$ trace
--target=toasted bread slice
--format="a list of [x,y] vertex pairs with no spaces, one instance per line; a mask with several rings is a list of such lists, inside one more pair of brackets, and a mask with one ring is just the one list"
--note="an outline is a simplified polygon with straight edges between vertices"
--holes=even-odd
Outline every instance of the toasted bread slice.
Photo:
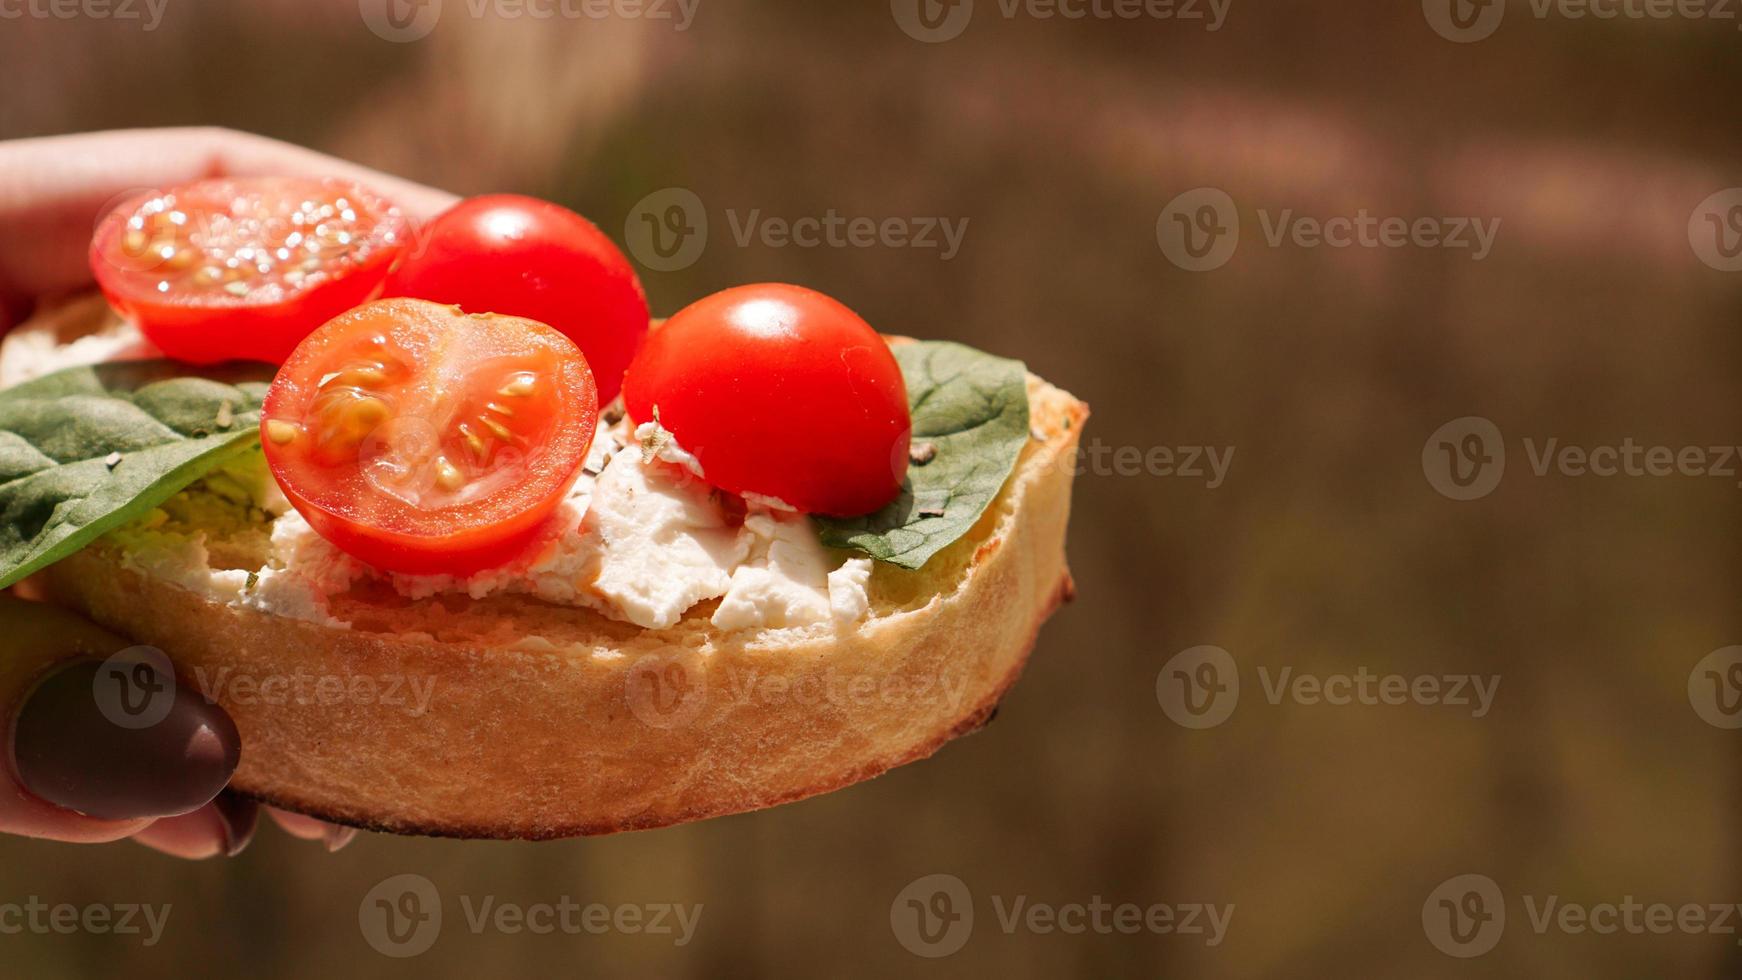
[[723,632],[710,626],[706,602],[669,630],[645,630],[586,611],[517,595],[407,599],[389,589],[362,587],[332,598],[332,612],[348,629],[223,604],[134,566],[106,539],[39,575],[49,597],[83,611],[101,624],[169,652],[187,681],[205,688],[236,719],[245,749],[232,787],[275,806],[373,830],[446,836],[539,839],[650,828],[781,804],[846,786],[926,755],[983,724],[1020,672],[1044,619],[1073,593],[1064,547],[1076,445],[1088,411],[1076,398],[1030,375],[1031,438],[1005,487],[971,532],[915,571],[878,564],[871,580],[871,615],[850,631],[832,625]]

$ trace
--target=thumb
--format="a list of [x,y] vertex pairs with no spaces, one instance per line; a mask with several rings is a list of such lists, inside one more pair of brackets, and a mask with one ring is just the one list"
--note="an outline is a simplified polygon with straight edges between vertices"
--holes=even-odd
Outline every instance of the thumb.
[[204,806],[224,788],[240,759],[240,739],[230,717],[176,681],[173,667],[161,651],[135,645],[60,608],[0,594],[0,762],[0,831],[69,841],[98,842],[130,836],[157,818],[186,813]]

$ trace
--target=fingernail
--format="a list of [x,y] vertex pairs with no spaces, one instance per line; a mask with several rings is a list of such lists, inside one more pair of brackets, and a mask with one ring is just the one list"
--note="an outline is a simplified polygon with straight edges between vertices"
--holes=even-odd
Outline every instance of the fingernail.
[[225,842],[225,857],[236,857],[250,844],[258,825],[259,807],[257,802],[225,790],[213,800],[214,808],[222,819]]
[[324,834],[324,841],[329,853],[337,852],[346,846],[358,836],[358,828],[338,825],[329,825]]
[[24,788],[47,802],[100,819],[155,818],[189,813],[214,799],[225,786],[240,760],[240,737],[230,716],[222,709],[177,684],[160,651],[148,651],[155,656],[127,658],[126,652],[104,661],[78,660],[53,670],[28,693],[15,711],[11,742],[12,766]]

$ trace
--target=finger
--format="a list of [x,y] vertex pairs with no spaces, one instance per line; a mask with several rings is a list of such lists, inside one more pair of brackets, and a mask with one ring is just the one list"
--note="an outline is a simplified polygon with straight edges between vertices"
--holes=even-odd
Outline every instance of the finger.
[[299,839],[322,842],[329,852],[336,852],[351,842],[358,834],[357,828],[333,824],[309,816],[267,807],[265,812],[286,832]]
[[108,841],[143,830],[152,819],[192,812],[212,800],[227,782],[240,757],[240,739],[228,714],[173,680],[173,670],[138,671],[144,650],[59,608],[0,595],[0,748],[0,831],[70,841]]
[[160,852],[184,859],[201,860],[217,856],[233,857],[241,853],[251,841],[258,825],[259,806],[251,800],[226,792],[199,809],[187,814],[160,819],[133,836],[137,842]]
[[430,218],[457,200],[454,195],[306,149],[257,135],[216,128],[175,128],[113,131],[0,142],[0,292],[27,300],[73,290],[90,282],[86,251],[99,218],[129,195],[205,177],[262,175],[335,176],[360,182],[396,202],[414,221]]

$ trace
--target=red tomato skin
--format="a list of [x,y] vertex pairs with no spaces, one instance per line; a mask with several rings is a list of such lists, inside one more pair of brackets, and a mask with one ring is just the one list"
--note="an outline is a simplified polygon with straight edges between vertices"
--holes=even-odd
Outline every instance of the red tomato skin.
[[[185,303],[155,303],[105,285],[102,290],[112,307],[123,317],[135,323],[152,343],[169,358],[193,364],[209,364],[232,360],[252,360],[281,365],[311,329],[372,298],[386,278],[390,257],[385,255],[358,269],[356,273],[296,302],[271,306],[232,306],[216,312]],[[223,349],[213,349],[208,338],[215,328],[234,334]]]
[[[89,262],[100,289],[117,313],[134,323],[166,356],[189,363],[208,364],[232,360],[255,360],[281,365],[304,337],[328,320],[376,296],[408,239],[408,224],[395,206],[367,189],[347,181],[288,178],[217,178],[139,195],[116,208],[102,219],[90,245]],[[269,304],[217,295],[160,294],[142,289],[137,272],[110,257],[124,231],[124,220],[144,202],[164,194],[178,194],[212,185],[258,185],[322,186],[353,194],[373,212],[380,230],[392,236],[393,243],[375,241],[363,259],[347,266],[343,275],[311,288],[293,289],[287,301]]]
[[618,395],[623,374],[649,329],[649,310],[638,276],[619,248],[589,220],[554,203],[520,195],[496,194],[469,198],[433,219],[389,278],[384,295],[413,297],[459,307],[469,313],[496,313],[523,317],[551,325],[574,341],[592,366],[602,405]]
[[728,491],[773,496],[807,513],[847,517],[874,512],[897,498],[908,465],[911,427],[905,384],[898,364],[884,339],[850,309],[822,293],[788,284],[759,284],[732,288],[703,299],[679,312],[650,334],[626,376],[624,390],[629,416],[638,423],[657,419],[699,461],[708,483]]
[[[317,533],[348,554],[380,569],[409,574],[468,574],[503,565],[519,555],[538,536],[579,475],[593,439],[598,412],[596,389],[585,359],[567,338],[542,324],[502,316],[468,316],[457,310],[415,300],[380,300],[340,316],[309,336],[279,371],[262,407],[262,444],[272,474],[289,501]],[[513,498],[507,506],[491,501],[455,508],[439,519],[372,493],[355,468],[322,468],[297,451],[299,444],[277,445],[269,434],[271,420],[305,418],[331,362],[329,353],[357,337],[375,333],[389,337],[415,363],[437,342],[444,325],[455,322],[476,329],[524,335],[512,350],[554,352],[555,362],[548,379],[556,383],[567,407],[539,459],[505,495]]]

